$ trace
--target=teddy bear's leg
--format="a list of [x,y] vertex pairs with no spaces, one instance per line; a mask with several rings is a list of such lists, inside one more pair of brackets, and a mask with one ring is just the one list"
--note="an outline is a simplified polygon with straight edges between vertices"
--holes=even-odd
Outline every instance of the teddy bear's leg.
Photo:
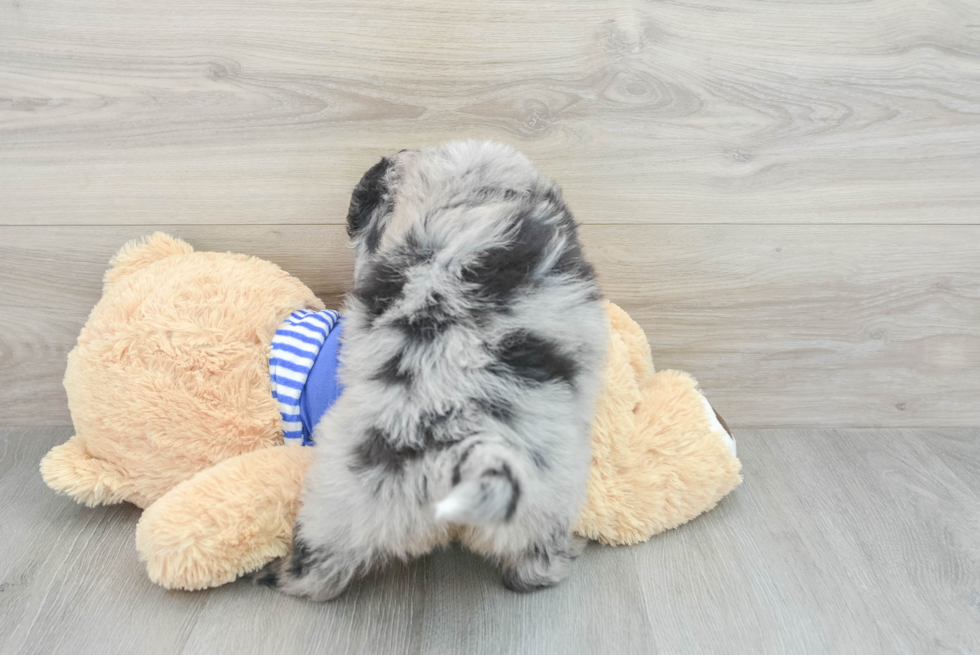
[[136,528],[136,545],[151,580],[167,588],[192,590],[219,586],[287,554],[304,476],[313,454],[311,448],[297,448],[283,445],[250,452],[225,460],[179,484],[154,503],[143,514]]

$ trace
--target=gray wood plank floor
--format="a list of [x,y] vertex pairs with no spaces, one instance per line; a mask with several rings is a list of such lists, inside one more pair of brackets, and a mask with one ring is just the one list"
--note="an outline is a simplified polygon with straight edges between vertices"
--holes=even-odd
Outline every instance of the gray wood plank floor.
[[361,582],[335,603],[317,605],[239,583],[201,593],[168,592],[149,583],[134,551],[133,532],[140,511],[128,505],[88,510],[50,492],[41,482],[36,466],[44,451],[71,435],[68,428],[0,429],[0,635],[0,653],[254,653],[321,652],[352,653],[807,653],[977,653],[980,643],[980,429],[907,430],[742,430],[737,433],[746,482],[711,513],[641,546],[621,549],[590,546],[562,586],[523,597],[505,591],[492,567],[460,549],[439,552],[407,566],[394,566]]

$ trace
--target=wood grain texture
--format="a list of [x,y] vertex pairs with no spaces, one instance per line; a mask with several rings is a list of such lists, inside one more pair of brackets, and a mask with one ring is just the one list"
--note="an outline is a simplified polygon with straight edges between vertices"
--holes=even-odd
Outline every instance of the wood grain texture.
[[[581,235],[609,298],[629,311],[647,332],[657,367],[685,369],[697,377],[713,403],[733,426],[967,426],[980,424],[980,256],[980,226],[642,226],[589,225]],[[189,240],[197,249],[242,252],[270,259],[309,285],[329,306],[338,307],[351,276],[352,258],[341,226],[162,226],[114,227],[0,227],[0,377],[19,383],[0,386],[0,425],[64,425],[70,421],[61,384],[65,358],[89,312],[101,295],[101,276],[111,255],[126,241],[159,228]]]
[[956,474],[958,481],[973,491],[980,501],[980,439],[975,438],[970,430],[963,431],[942,431],[923,440],[935,456],[940,458],[947,467]]
[[590,223],[976,223],[980,208],[980,6],[972,0],[879,0],[868,2],[691,0],[653,3],[633,0],[466,3],[414,2],[191,1],[155,3],[124,0],[14,0],[0,5],[0,223],[11,225],[267,223],[340,223],[352,184],[382,153],[468,135],[513,142],[563,185],[581,220]]
[[528,595],[515,595],[501,588],[497,571],[478,558],[456,548],[439,552],[408,565],[394,566],[359,582],[334,603],[312,604],[240,582],[200,593],[168,592],[149,583],[138,561],[132,538],[138,510],[128,506],[86,509],[52,493],[41,483],[36,464],[45,451],[71,434],[66,428],[0,431],[0,590],[0,650],[1,654],[137,652],[160,654],[229,652],[268,655],[296,652],[397,653],[868,653],[972,653],[980,649],[980,518],[976,495],[945,465],[946,443],[970,444],[976,454],[979,430],[737,430],[745,482],[713,511],[646,544],[627,548],[589,547],[560,587]]
[[980,4],[972,0],[668,0],[502,0],[494,3],[210,0],[12,0],[0,4],[0,380],[0,425],[56,425],[70,422],[61,382],[66,354],[98,297],[107,260],[125,241],[161,227],[205,249],[245,252],[277,262],[336,307],[351,275],[342,226],[351,186],[385,152],[461,137],[493,138],[515,144],[563,186],[606,289],[647,331],[658,367],[678,367],[696,375],[713,403],[733,426],[933,426],[926,430],[737,430],[746,482],[714,511],[643,546],[620,549],[590,547],[561,587],[525,597],[504,591],[494,568],[457,548],[377,572],[333,604],[313,605],[238,583],[202,593],[169,593],[150,584],[134,552],[135,508],[81,508],[45,489],[36,468],[42,453],[71,434],[66,428],[0,430],[0,655],[11,653],[517,653],[977,653],[980,648],[980,434],[975,427],[980,421]]
[[657,367],[691,371],[723,415],[743,427],[854,426],[977,426],[980,420],[980,282],[980,226],[590,226],[583,231],[608,296],[628,310],[646,331]]
[[45,488],[37,467],[46,450],[71,436],[65,429],[36,430],[0,429],[0,494],[3,498],[0,534],[0,654],[62,652],[88,653],[111,652],[170,653],[188,634],[206,600],[204,596],[160,594],[147,584],[133,584],[146,573],[135,556],[133,533],[140,511],[129,504],[88,510]]

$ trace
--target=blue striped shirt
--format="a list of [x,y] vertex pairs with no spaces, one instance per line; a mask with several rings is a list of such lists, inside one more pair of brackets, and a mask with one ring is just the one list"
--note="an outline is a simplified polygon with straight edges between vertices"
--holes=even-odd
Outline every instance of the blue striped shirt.
[[[269,363],[273,396],[276,400],[282,417],[285,443],[297,445],[313,445],[312,435],[313,429],[325,410],[324,404],[331,405],[341,391],[335,380],[337,348],[341,320],[337,311],[329,310],[314,311],[304,309],[294,312],[284,320],[272,340]],[[317,394],[318,411],[311,411],[305,389],[315,365],[319,372],[313,375],[319,380],[327,380],[331,390],[324,399],[322,392]],[[331,362],[319,361],[329,358]],[[321,349],[324,357],[320,359]],[[328,348],[323,347],[329,341]]]

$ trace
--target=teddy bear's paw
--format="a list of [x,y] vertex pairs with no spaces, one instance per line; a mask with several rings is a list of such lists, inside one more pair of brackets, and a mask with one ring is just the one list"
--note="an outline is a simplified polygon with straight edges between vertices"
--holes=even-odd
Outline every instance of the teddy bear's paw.
[[722,417],[710,404],[702,393],[701,397],[704,407],[712,432],[724,440],[730,451],[733,457],[737,457],[736,441],[731,431]]

